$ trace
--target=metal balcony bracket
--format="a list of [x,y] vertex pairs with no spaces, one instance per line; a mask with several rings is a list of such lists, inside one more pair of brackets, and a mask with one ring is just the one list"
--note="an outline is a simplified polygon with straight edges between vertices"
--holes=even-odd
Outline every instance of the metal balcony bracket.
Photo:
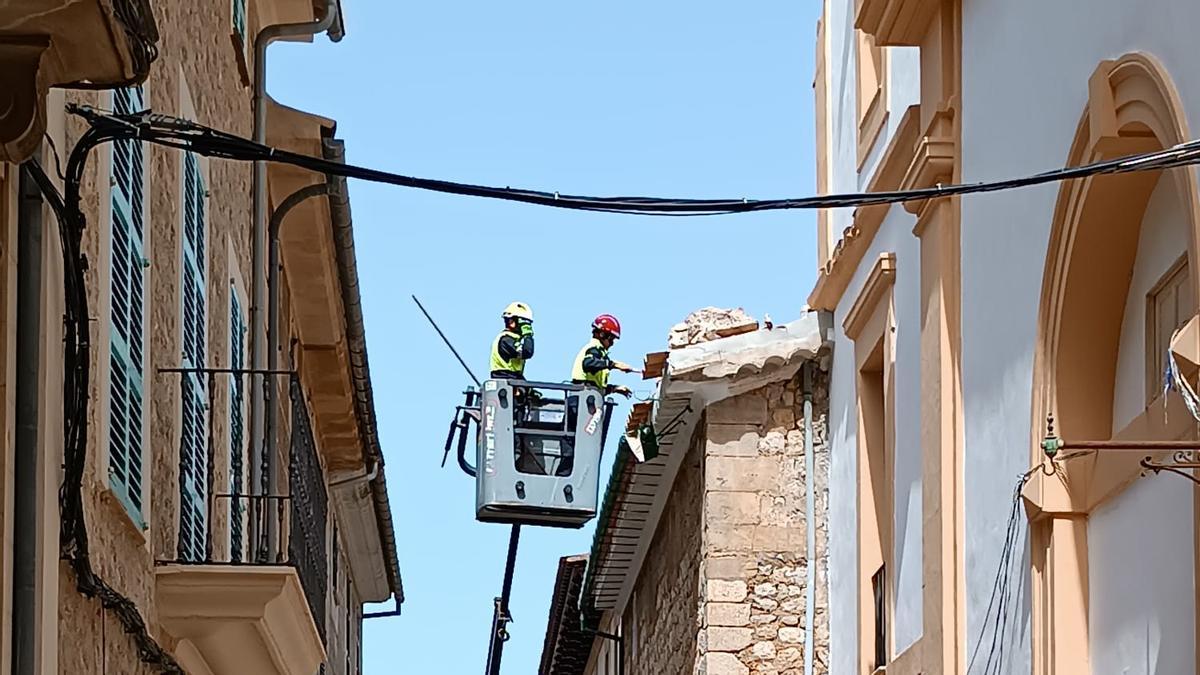
[[1194,450],[1183,450],[1174,452],[1168,461],[1159,461],[1150,456],[1146,457],[1139,463],[1144,469],[1155,474],[1165,471],[1185,478],[1200,486],[1200,476],[1196,475],[1195,470],[1200,468],[1200,443],[1197,443],[1198,448]]

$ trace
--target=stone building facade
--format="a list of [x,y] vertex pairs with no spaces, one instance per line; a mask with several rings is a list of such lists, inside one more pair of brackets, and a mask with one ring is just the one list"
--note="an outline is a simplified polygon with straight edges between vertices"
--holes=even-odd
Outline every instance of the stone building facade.
[[[812,658],[813,672],[823,674],[829,646],[825,563],[828,459],[825,448],[828,399],[822,317],[813,314],[789,324],[679,347],[666,354],[657,404],[650,410],[633,410],[630,427],[650,421],[660,437],[660,455],[643,463],[617,458],[588,565],[588,575],[574,609],[604,633],[621,636],[621,641],[594,639],[584,659],[566,652],[553,659],[554,636],[548,635],[542,675],[595,675],[679,673],[732,674],[805,672],[805,658]],[[554,612],[570,611],[571,603],[555,598]],[[652,372],[662,355],[650,355],[647,369]]]
[[[321,188],[288,213],[280,234],[278,373],[268,375],[252,362],[251,342],[264,339],[266,307],[256,306],[252,288],[267,270],[253,268],[253,166],[132,141],[116,141],[92,150],[80,183],[88,320],[87,434],[80,461],[80,487],[72,487],[73,455],[64,438],[64,267],[58,220],[47,195],[6,164],[0,172],[4,380],[2,501],[17,512],[4,514],[3,566],[0,672],[22,672],[101,673],[360,673],[363,603],[403,598],[365,350],[345,181],[277,165],[266,172],[268,214],[301,187]],[[82,32],[92,10],[118,13],[109,29],[121,34],[132,4],[151,10],[156,59],[113,75],[78,77],[112,89],[50,91],[42,101],[46,141],[31,150],[57,192],[65,188],[60,173],[87,124],[64,111],[69,103],[128,114],[148,109],[246,137],[254,133],[254,38],[268,25],[303,24],[341,39],[341,5],[335,0],[172,0],[151,3],[38,0],[23,19],[0,9],[0,26],[54,36],[56,16]],[[280,105],[266,98],[267,142],[276,146],[337,161],[342,152],[333,121]],[[250,415],[265,379],[273,387],[278,423],[274,446]],[[36,391],[22,390],[18,355],[29,349],[25,325],[38,337]],[[33,480],[36,503],[22,507],[21,466]],[[38,266],[19,248],[35,229]],[[78,52],[46,60],[43,69],[64,68]],[[25,641],[15,641],[10,621],[31,625]],[[79,514],[67,507],[77,489],[83,507]],[[128,48],[119,45],[115,55],[129,61]],[[75,534],[81,518],[87,540]]]

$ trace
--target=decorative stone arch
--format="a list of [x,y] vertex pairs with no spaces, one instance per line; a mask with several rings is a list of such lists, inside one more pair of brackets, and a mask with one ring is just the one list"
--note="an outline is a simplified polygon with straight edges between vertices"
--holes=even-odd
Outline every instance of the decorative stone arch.
[[[1193,288],[1200,287],[1200,204],[1194,168],[1189,167],[1160,172],[1100,176],[1064,183],[1059,190],[1045,262],[1033,376],[1031,466],[1044,459],[1037,445],[1045,433],[1046,414],[1054,413],[1057,435],[1070,440],[1104,440],[1113,437],[1113,408],[1123,315],[1146,207],[1160,180],[1173,180],[1189,229],[1187,256]],[[1036,472],[1023,491],[1028,514],[1035,523],[1031,531],[1033,572],[1033,672],[1037,675],[1089,672],[1087,516],[1094,508],[1138,478],[1140,455],[1092,456],[1062,463],[1054,476]],[[1066,161],[1071,166],[1167,148],[1191,139],[1178,93],[1162,65],[1152,56],[1136,52],[1099,65],[1089,80],[1089,97]],[[1121,436],[1131,440],[1148,440],[1167,431],[1133,423]]]
[[[1094,177],[1062,184],[1058,198],[1045,263],[1039,324],[1038,350],[1035,357],[1034,436],[1041,438],[1046,414],[1054,411],[1060,435],[1074,439],[1108,439],[1112,432],[1112,407],[1117,353],[1129,275],[1136,258],[1139,231],[1146,206],[1160,178],[1174,181],[1191,229],[1188,251],[1192,283],[1200,288],[1200,266],[1196,262],[1200,241],[1200,202],[1194,169],[1187,167],[1168,171]],[[1191,139],[1179,96],[1161,64],[1152,56],[1136,53],[1101,63],[1089,80],[1089,99],[1070,150],[1068,165],[1077,165],[1166,148]]]

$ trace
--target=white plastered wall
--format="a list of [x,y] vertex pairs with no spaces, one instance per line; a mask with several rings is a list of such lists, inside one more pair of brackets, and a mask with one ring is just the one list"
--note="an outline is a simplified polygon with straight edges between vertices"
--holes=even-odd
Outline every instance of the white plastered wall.
[[[893,206],[885,219],[835,311],[829,421],[831,450],[829,527],[830,647],[830,675],[850,675],[857,672],[858,643],[857,530],[857,428],[854,344],[842,332],[841,324],[881,252],[895,253],[897,270],[893,294],[896,329],[894,502],[893,507],[893,650],[900,654],[922,634],[922,502],[919,388],[920,338],[920,252],[918,239],[911,233],[916,219],[899,206]],[[828,77],[830,85],[830,192],[853,192],[867,186],[907,108],[919,99],[919,56],[916,48],[888,48],[887,123],[859,173],[857,163],[856,60],[852,0],[830,0]],[[852,210],[840,209],[830,215],[836,234],[852,223]]]
[[1092,675],[1147,675],[1194,672],[1195,661],[1195,628],[1193,544],[1193,484],[1178,476],[1164,474],[1144,478],[1090,515],[1088,529],[1089,577],[1089,634]]
[[[1194,576],[1194,521],[1192,484],[1180,476],[1145,477],[1089,517],[1089,605],[1090,653],[1093,675],[1127,675],[1188,672],[1195,664],[1195,613]],[[1146,409],[1146,295],[1187,249],[1188,226],[1174,180],[1160,180],[1148,204],[1139,236],[1138,250],[1124,312],[1114,400],[1113,426],[1116,433]]]
[[[1092,0],[1085,4],[1018,0],[991,2],[963,0],[962,162],[964,182],[1010,177],[1063,166],[1086,101],[1088,79],[1101,61],[1139,50],[1154,55],[1165,65],[1179,92],[1192,130],[1200,129],[1200,68],[1195,67],[1193,27],[1200,22],[1200,4],[1190,0],[1164,0],[1152,4],[1112,0]],[[1044,261],[1058,187],[1054,185],[965,198],[962,202],[963,386],[965,475],[965,559],[968,653],[981,631],[1003,544],[1015,479],[1029,465],[1032,371]],[[1029,673],[1029,594],[1027,529],[1022,521],[1018,568],[1022,573],[1010,625],[1015,638],[1007,653],[1006,672]],[[1092,571],[1103,571],[1105,562],[1092,558]],[[1108,549],[1096,548],[1093,556],[1110,556]]]
[[855,345],[844,334],[840,326],[880,253],[896,253],[896,275],[893,290],[893,306],[896,331],[895,398],[895,436],[892,575],[894,612],[892,626],[895,653],[902,652],[922,635],[922,495],[919,415],[920,311],[920,253],[918,240],[911,234],[915,218],[898,206],[891,208],[834,316],[835,340],[832,375],[830,422],[831,456],[830,485],[830,587],[831,675],[856,673],[858,652],[857,581],[857,435]]
[[1146,396],[1146,297],[1158,282],[1187,251],[1188,225],[1175,180],[1165,179],[1159,181],[1148,203],[1139,235],[1138,250],[1123,317],[1113,403],[1113,433],[1118,432],[1144,411],[1149,401]]

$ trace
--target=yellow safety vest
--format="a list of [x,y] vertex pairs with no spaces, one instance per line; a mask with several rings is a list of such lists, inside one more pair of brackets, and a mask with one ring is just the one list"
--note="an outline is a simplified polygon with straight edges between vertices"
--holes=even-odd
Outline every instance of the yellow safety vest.
[[607,351],[597,339],[591,339],[583,348],[576,357],[573,367],[571,377],[573,382],[582,382],[590,384],[602,390],[606,389],[609,373],[607,369],[602,370],[595,373],[588,373],[584,371],[583,362],[588,351],[593,348],[597,348],[601,350],[602,355],[607,358]]
[[511,337],[519,341],[522,336],[517,333],[505,330],[500,333],[494,341],[491,353],[490,366],[490,371],[508,371],[523,375],[525,364],[525,360],[518,357],[508,360],[504,359],[501,355],[499,350],[500,340],[505,336]]

